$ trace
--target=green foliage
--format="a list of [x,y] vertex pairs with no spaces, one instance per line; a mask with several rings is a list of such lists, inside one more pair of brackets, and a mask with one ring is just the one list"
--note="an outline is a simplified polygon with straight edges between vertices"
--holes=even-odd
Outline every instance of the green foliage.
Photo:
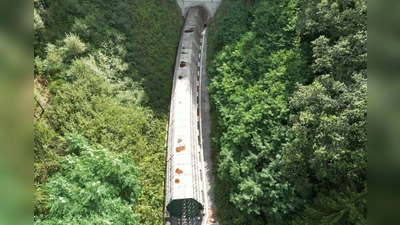
[[[241,15],[237,10],[242,2],[225,2],[210,25],[209,47],[212,61],[208,69],[211,80],[209,89],[212,100],[212,117],[213,151],[216,156],[216,200],[221,221],[228,224],[246,224],[248,220],[274,224],[290,224],[292,219],[303,212],[311,219],[308,203],[329,198],[332,205],[327,207],[323,215],[333,215],[322,221],[322,217],[309,224],[340,224],[348,218],[349,224],[363,223],[366,211],[361,207],[348,207],[346,202],[338,199],[352,199],[363,187],[366,180],[366,39],[366,1],[265,1],[255,1],[254,6],[243,9]],[[233,35],[228,26],[234,20],[232,12],[237,12],[237,18],[252,18],[251,26],[245,28],[238,21],[239,32]],[[229,216],[224,207],[237,212],[237,217]],[[353,188],[352,192],[339,188],[344,185]],[[335,214],[340,208],[344,213]]]
[[140,192],[137,179],[138,175],[138,171],[134,164],[130,153],[115,154],[103,148],[95,149],[81,136],[76,134],[66,135],[67,147],[67,151],[72,153],[62,158],[61,163],[63,173],[58,173],[50,178],[45,186],[45,191],[50,194],[49,201],[49,214],[44,218],[37,218],[35,224],[138,224],[138,216],[132,213],[137,201]]
[[273,0],[271,1],[260,1],[259,5],[254,12],[254,19],[252,31],[256,36],[256,39],[260,41],[260,46],[263,47],[268,54],[280,49],[291,49],[298,45],[294,24],[297,18],[298,4],[296,0],[291,1],[285,0]]
[[356,73],[361,73],[366,74],[367,62],[367,29],[366,25],[367,17],[367,5],[365,0],[354,0],[350,1],[332,0],[327,1],[305,1],[300,4],[301,9],[297,23],[297,29],[304,42],[309,42],[308,47],[312,49],[309,56],[309,61],[315,75],[330,74],[337,80],[347,83],[351,83],[351,77]]
[[128,152],[135,154],[133,158],[141,173],[139,181],[143,191],[139,198],[139,203],[135,209],[144,221],[157,221],[161,219],[157,213],[162,211],[163,195],[164,151],[164,140],[165,132],[164,127],[165,123],[155,118],[150,110],[140,106],[141,99],[144,95],[142,90],[128,77],[121,81],[113,81],[107,78],[112,77],[118,77],[116,68],[110,70],[108,64],[99,64],[104,61],[99,56],[90,56],[86,58],[75,59],[66,73],[73,83],[62,83],[52,99],[51,109],[45,114],[50,116],[52,124],[57,132],[63,135],[74,132],[83,133],[85,137],[89,139],[92,144],[97,147],[101,145],[114,152]]
[[[113,54],[128,63],[129,67],[124,76],[132,78],[142,86],[149,97],[148,105],[152,107],[158,116],[162,117],[168,110],[172,74],[176,49],[179,39],[179,32],[182,24],[179,6],[174,0],[147,0],[125,1],[111,0],[85,1],[74,0],[70,1],[41,1],[36,4],[36,8],[40,9],[45,26],[42,35],[36,37],[35,54],[43,58],[46,53],[42,51],[48,43],[54,43],[65,38],[64,34],[72,33],[80,37],[80,40],[87,44],[86,48],[89,52],[94,52],[104,47],[104,43],[111,41],[120,45],[125,50],[125,54]],[[66,44],[71,53],[81,52],[82,46],[70,34]],[[108,49],[113,53],[113,49]]]
[[366,31],[366,19],[367,5],[365,0],[352,0],[348,1],[342,0],[329,0],[323,1],[313,0],[311,1],[302,1],[300,5],[299,19],[296,21],[298,30],[299,30],[301,36],[315,39],[322,35],[326,36],[333,40],[337,40],[342,37],[357,33],[361,31]]
[[217,206],[217,216],[220,221],[227,221],[233,225],[261,225],[265,224],[262,219],[253,214],[246,214],[241,211],[235,204],[230,201],[230,193],[231,189],[227,182],[222,180],[217,176],[215,176],[215,184],[214,193],[216,197],[215,202]]
[[232,44],[239,40],[242,35],[249,30],[252,20],[251,7],[246,7],[246,1],[236,1],[231,4],[228,11],[225,14],[221,21],[218,29],[215,33],[215,38],[214,36],[215,43],[211,43],[219,50],[224,46]]
[[[138,180],[142,190],[138,197],[136,207],[130,212],[137,214],[141,224],[162,224],[164,195],[163,191],[165,158],[164,141],[172,74],[176,48],[178,44],[181,21],[179,6],[174,0],[156,1],[119,1],[115,0],[109,1],[50,1],[46,0],[35,2],[37,32],[35,34],[35,79],[45,86],[47,102],[40,120],[42,132],[52,132],[56,137],[35,142],[35,157],[40,157],[41,161],[35,162],[35,216],[45,216],[50,212],[45,203],[49,200],[49,192],[44,192],[43,183],[61,168],[49,166],[47,162],[59,162],[65,153],[64,141],[61,137],[66,134],[78,132],[88,139],[95,149],[103,146],[113,152],[129,152],[140,172]],[[40,17],[44,24],[44,28],[40,22]],[[58,157],[54,161],[52,155]]]
[[[218,175],[222,182],[229,184],[230,201],[242,212],[244,216],[253,220],[261,219],[276,224],[286,224],[288,220],[299,208],[303,204],[303,200],[298,198],[295,190],[281,172],[281,156],[279,150],[287,138],[289,108],[288,103],[288,96],[294,91],[295,83],[304,80],[302,70],[305,62],[301,60],[301,55],[296,43],[293,26],[282,26],[282,24],[289,24],[297,14],[292,10],[294,2],[286,1],[284,5],[273,1],[259,3],[255,13],[253,25],[251,31],[242,36],[239,42],[225,47],[216,57],[214,61],[215,71],[210,86],[210,92],[219,114],[219,128],[221,132],[220,137],[214,139],[220,146],[218,161]],[[276,28],[274,33],[269,33],[264,30],[268,26]],[[270,11],[274,13],[272,17],[263,16]]]
[[[285,169],[292,182],[304,196],[308,196],[313,192],[312,186],[321,189],[337,188],[346,183],[355,183],[358,189],[363,185],[367,177],[366,167],[367,157],[366,145],[367,141],[367,102],[366,55],[366,8],[362,1],[347,2],[337,1],[327,1],[319,3],[314,2],[310,5],[305,3],[301,6],[316,13],[310,14],[300,14],[298,28],[304,35],[305,39],[315,36],[310,45],[312,52],[311,68],[316,75],[321,74],[309,85],[299,85],[298,90],[290,100],[290,105],[296,113],[291,116],[292,128],[290,132],[291,141],[284,149]],[[320,32],[324,35],[317,36]],[[332,16],[331,20],[326,16]],[[326,21],[321,23],[315,21]],[[343,23],[348,20],[348,24]]]
[[321,191],[314,200],[313,204],[306,207],[305,212],[302,218],[297,218],[297,220],[293,222],[293,225],[299,225],[306,224],[310,225],[325,224],[330,225],[341,224],[345,225],[356,224],[356,225],[367,224],[367,220],[366,216],[367,212],[367,190],[366,186],[360,193],[352,186],[348,186],[339,191],[333,190],[327,195],[323,195]]
[[39,35],[40,32],[42,32],[45,26],[44,27],[44,23],[40,15],[37,11],[38,10],[34,9],[34,28],[35,36]]
[[80,40],[79,36],[76,35],[72,33],[68,34],[67,34],[64,40],[63,40],[65,48],[65,53],[69,54],[73,56],[79,55],[79,54],[83,53],[86,49],[86,45]]
[[[251,0],[243,0],[239,1],[229,0],[224,0],[218,8],[216,13],[212,19],[209,23],[207,34],[207,61],[210,66],[217,52],[221,50],[224,46],[235,43],[240,39],[242,35],[249,31],[253,17],[252,11],[253,11],[252,5],[255,2]],[[212,67],[207,67],[207,70],[212,69]]]
[[[140,89],[130,90],[121,83],[114,84],[107,82],[106,78],[114,75],[108,70],[104,70],[96,61],[94,57],[89,57],[76,60],[75,59],[66,74],[75,82],[71,83],[65,83],[58,89],[57,94],[52,100],[52,108],[49,114],[53,115],[52,123],[55,129],[62,134],[70,133],[75,131],[84,133],[92,143],[100,143],[114,151],[126,151],[126,148],[133,149],[142,143],[141,136],[152,130],[151,124],[152,113],[140,106],[141,99],[135,99],[141,97]],[[129,85],[133,82],[128,80],[125,84]],[[151,121],[146,121],[148,117]]]
[[119,37],[114,40],[110,40],[102,44],[103,48],[99,49],[88,54],[85,50],[87,49],[87,44],[81,41],[80,37],[72,33],[68,33],[59,45],[55,45],[48,43],[45,49],[46,54],[43,60],[39,56],[35,58],[35,67],[38,78],[48,82],[66,81],[70,82],[77,78],[72,77],[68,70],[74,60],[84,56],[95,59],[98,63],[97,63],[101,70],[103,76],[115,81],[124,79],[126,70],[128,69],[128,65],[122,61],[125,54],[125,48],[120,44],[124,41],[124,37]]
[[55,173],[60,170],[59,156],[56,151],[61,146],[59,146],[62,141],[60,141],[58,135],[50,128],[40,120],[34,122],[34,186],[35,190],[34,205],[34,215],[45,215],[48,213],[48,209],[46,208],[47,200],[48,196],[44,193],[42,189],[43,183],[47,181],[48,177],[52,176]]
[[45,24],[42,17],[43,12],[43,8],[42,5],[39,4],[39,1],[35,0],[34,3],[34,43],[35,55],[38,54],[39,54],[40,50],[38,49],[40,44],[40,39],[43,34],[45,26]]
[[[34,124],[34,162],[47,164],[47,166],[56,165],[58,160],[58,156],[54,149],[57,148],[56,143],[59,141],[56,133],[46,125],[41,123],[40,121],[35,121]],[[41,174],[42,176],[45,174]]]
[[[281,51],[269,57],[270,65],[276,70],[271,70],[256,79],[252,73],[245,73],[238,77],[239,72],[235,70],[237,61],[227,53],[232,51],[235,56],[246,56],[240,64],[245,65],[248,54],[237,53],[243,49],[231,51],[227,48],[223,63],[219,64],[217,56],[216,65],[221,65],[218,70],[222,72],[229,71],[229,73],[223,73],[210,84],[210,90],[214,95],[214,101],[220,113],[219,127],[224,132],[218,141],[221,146],[221,150],[219,154],[218,174],[224,182],[231,184],[231,195],[230,200],[240,209],[249,214],[262,214],[269,221],[282,224],[283,218],[295,210],[301,202],[294,194],[294,191],[285,179],[280,173],[280,156],[278,150],[281,144],[285,142],[287,128],[285,119],[289,110],[286,101],[287,92],[290,87],[290,78],[297,75],[298,67],[301,63],[296,54],[290,51]],[[298,61],[298,65],[286,68],[285,64]],[[253,56],[253,59],[262,59],[261,57]]]
[[170,101],[171,90],[175,56],[179,42],[179,35],[182,24],[180,8],[175,0],[136,0],[130,2],[129,9],[133,12],[132,17],[133,22],[132,26],[133,38],[131,43],[133,50],[131,55],[127,55],[126,61],[133,65],[134,62],[133,68],[138,71],[137,76],[133,77],[135,81],[139,81],[149,97],[148,105],[153,109],[157,116],[167,114]]
[[367,112],[366,96],[367,92],[366,83],[366,79],[359,75],[353,76],[355,86],[347,86],[340,82],[335,80],[330,76],[325,75],[317,78],[315,82],[308,86],[300,86],[298,91],[294,95],[291,101],[291,105],[299,112],[292,116],[293,125],[292,130],[293,141],[285,147],[285,156],[289,159],[286,164],[288,169],[289,176],[297,175],[301,174],[293,171],[304,171],[300,180],[296,182],[302,187],[306,181],[306,176],[315,179],[312,183],[319,184],[325,183],[325,186],[332,184],[340,186],[348,182],[355,182],[362,185],[366,178],[367,170],[367,154],[366,150],[367,138],[367,124],[366,120]]

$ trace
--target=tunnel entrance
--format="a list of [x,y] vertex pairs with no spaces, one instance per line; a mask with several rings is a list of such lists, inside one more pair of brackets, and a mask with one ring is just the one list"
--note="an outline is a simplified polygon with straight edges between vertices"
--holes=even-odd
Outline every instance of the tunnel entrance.
[[206,15],[205,19],[205,23],[206,25],[215,14],[218,8],[222,2],[224,0],[214,0],[210,1],[200,0],[189,0],[191,1],[183,0],[176,0],[181,9],[182,16],[185,17],[187,13],[189,8],[197,6],[203,7],[202,8],[207,12],[203,14]]
[[203,14],[204,26],[208,26],[207,25],[210,20],[212,16],[212,14],[208,8],[205,3],[192,3],[189,7],[185,7],[185,11],[184,14],[186,18],[187,16],[187,14],[190,8],[199,8]]

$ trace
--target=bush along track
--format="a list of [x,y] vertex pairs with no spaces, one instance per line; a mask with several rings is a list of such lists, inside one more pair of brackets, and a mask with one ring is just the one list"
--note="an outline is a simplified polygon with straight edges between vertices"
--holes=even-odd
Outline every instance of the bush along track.
[[[164,141],[173,66],[176,47],[178,43],[181,24],[180,9],[174,0],[154,1],[100,1],[83,2],[78,0],[66,1],[35,1],[35,14],[34,21],[35,35],[34,44],[35,56],[34,143],[35,197],[34,209],[35,223],[42,224],[56,224],[69,216],[63,213],[70,209],[82,216],[72,223],[87,224],[83,221],[96,221],[100,224],[115,221],[122,224],[162,224],[164,194],[163,190],[165,162],[165,152]],[[88,154],[106,161],[97,167],[92,159],[82,157]],[[75,141],[77,152],[70,151],[71,135],[81,141]],[[86,198],[84,205],[77,206],[73,201]],[[115,208],[105,207],[106,202],[115,202]],[[72,185],[70,189],[56,188],[63,187],[65,181]],[[99,191],[92,195],[84,192],[89,189]],[[71,174],[79,174],[75,171],[88,171],[73,178]],[[60,198],[68,200],[71,204],[61,204]],[[95,168],[100,169],[99,173],[90,174]],[[86,213],[95,207],[94,214]],[[69,164],[74,161],[80,162],[74,166]],[[115,188],[111,185],[118,185],[121,189]],[[106,174],[101,173],[103,166]],[[122,171],[113,171],[117,167]],[[67,181],[75,178],[74,182]]]
[[367,85],[366,68],[366,1],[314,1],[280,0],[228,1],[223,2],[209,26],[208,47],[208,73],[210,78],[210,87],[213,145],[216,168],[216,201],[221,222],[225,224],[351,224],[366,223],[366,91]]

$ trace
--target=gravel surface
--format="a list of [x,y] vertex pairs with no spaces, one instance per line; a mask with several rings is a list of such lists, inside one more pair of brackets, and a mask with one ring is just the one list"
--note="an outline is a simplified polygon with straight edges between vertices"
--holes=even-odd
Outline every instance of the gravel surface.
[[206,51],[207,47],[206,43],[207,37],[207,31],[206,36],[204,40],[204,47],[202,50],[202,64],[201,93],[201,111],[202,133],[203,153],[205,170],[206,174],[206,188],[208,205],[213,211],[216,210],[216,206],[214,202],[214,193],[213,191],[215,183],[214,182],[214,177],[212,173],[212,167],[210,143],[210,134],[211,124],[209,110],[210,109],[209,102],[209,96],[207,91],[207,87],[209,82],[206,72]]

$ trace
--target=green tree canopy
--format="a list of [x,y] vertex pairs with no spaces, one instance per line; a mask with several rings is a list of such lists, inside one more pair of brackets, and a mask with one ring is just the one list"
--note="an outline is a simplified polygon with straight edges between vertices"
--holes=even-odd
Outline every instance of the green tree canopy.
[[219,119],[218,124],[221,132],[220,137],[214,139],[220,146],[218,161],[218,174],[221,183],[228,184],[229,190],[229,201],[245,214],[250,215],[252,222],[260,216],[265,221],[277,224],[285,224],[301,207],[306,202],[298,196],[295,190],[281,171],[282,166],[280,149],[287,139],[288,125],[290,112],[288,98],[295,89],[295,82],[306,81],[304,71],[305,61],[301,59],[301,53],[298,40],[295,35],[294,25],[293,21],[296,16],[296,1],[260,1],[255,8],[254,19],[250,31],[243,35],[239,41],[224,47],[215,58],[212,73],[212,80],[209,88],[213,102],[218,111]]
[[351,183],[355,182],[362,186],[367,174],[367,154],[366,150],[367,138],[366,128],[367,124],[366,120],[367,112],[366,96],[367,92],[366,83],[366,79],[359,75],[352,76],[355,84],[351,86],[347,86],[340,82],[334,80],[332,76],[325,75],[317,78],[315,82],[308,86],[301,86],[291,99],[290,104],[299,112],[292,116],[293,125],[291,131],[293,139],[290,143],[285,146],[284,155],[289,160],[285,163],[286,168],[290,168],[287,174],[291,177],[297,176],[302,178],[296,181],[300,186],[305,187],[308,179],[313,179],[313,183],[329,186],[329,184],[338,187],[348,182]]
[[303,216],[296,219],[293,223],[293,225],[301,225],[305,224],[312,225],[324,224],[331,225],[341,224],[346,225],[353,225],[351,224],[360,225],[367,224],[367,197],[366,199],[367,191],[367,186],[362,191],[358,192],[353,185],[343,187],[340,191],[332,190],[326,196],[322,190],[314,200],[312,204],[307,206]]
[[115,154],[104,148],[93,148],[83,136],[76,134],[71,134],[66,136],[67,148],[68,155],[61,159],[62,171],[49,178],[44,190],[49,193],[49,214],[44,218],[37,218],[35,224],[39,225],[44,224],[127,224],[139,224],[138,216],[133,213],[140,192],[138,182],[138,170],[133,161],[130,153]]
[[[227,185],[222,188],[227,194],[216,192],[222,196],[218,203],[225,205],[228,200],[242,215],[237,218],[221,215],[223,223],[236,224],[251,224],[245,220],[275,224],[288,224],[316,199],[338,199],[332,195],[353,196],[343,187],[354,187],[352,193],[358,196],[361,202],[366,201],[364,194],[360,194],[367,178],[366,167],[366,115],[367,83],[366,70],[367,42],[366,33],[366,0],[345,1],[341,0],[313,1],[279,0],[264,1],[265,0],[246,2],[252,5],[251,10],[245,10],[236,18],[246,18],[245,14],[252,14],[249,30],[241,29],[242,34],[236,34],[232,37],[220,37],[231,33],[224,25],[219,25],[220,31],[215,28],[214,50],[222,49],[214,56],[209,72],[211,79],[209,88],[215,113],[213,115],[214,131],[217,135],[213,139],[218,161],[216,173],[218,185]],[[344,201],[338,200],[335,207],[327,206],[330,215],[339,223],[346,220],[355,223],[354,214],[362,221],[366,212],[360,207],[352,207]],[[229,23],[233,13],[238,13],[238,2],[232,2],[225,19]],[[356,213],[346,213],[355,209]],[[347,211],[342,213],[334,210]]]
[[[108,50],[114,47],[124,49],[121,45],[111,41],[104,44],[104,48],[90,53],[81,51],[86,44],[82,42],[78,36],[69,33],[61,43],[56,45],[48,44],[46,57],[40,61],[41,65],[38,69],[43,74],[57,74],[58,78],[49,85],[50,92],[53,96],[42,118],[48,119],[47,125],[37,125],[37,132],[42,132],[47,135],[45,139],[37,136],[37,146],[35,154],[45,156],[44,150],[51,152],[57,151],[62,154],[65,150],[56,143],[51,144],[51,141],[59,142],[52,132],[44,130],[51,129],[61,137],[69,133],[79,133],[85,136],[96,149],[102,146],[113,152],[129,152],[140,171],[139,183],[143,191],[138,199],[138,206],[134,209],[137,214],[141,216],[141,222],[157,221],[161,220],[163,199],[163,177],[165,162],[164,144],[165,130],[165,122],[155,117],[152,110],[142,105],[147,99],[145,92],[139,85],[130,78],[124,76],[127,66],[118,54]],[[36,180],[44,180],[38,177],[44,177],[46,170],[40,173],[41,168],[52,170],[57,164],[51,165],[42,162],[43,166],[36,164],[39,174]],[[50,148],[43,148],[44,146],[50,144]],[[47,154],[48,160],[53,155]]]

